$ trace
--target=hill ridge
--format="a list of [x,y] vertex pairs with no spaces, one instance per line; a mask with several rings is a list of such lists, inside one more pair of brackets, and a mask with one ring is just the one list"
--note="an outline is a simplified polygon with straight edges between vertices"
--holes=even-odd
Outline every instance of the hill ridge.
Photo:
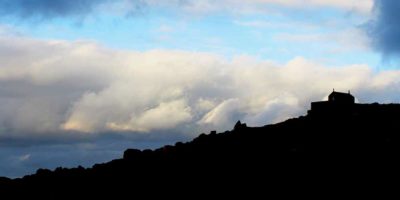
[[374,104],[368,104],[369,112],[356,113],[348,112],[336,112],[330,115],[319,115],[313,114],[290,119],[276,124],[259,127],[250,127],[238,121],[233,130],[220,133],[212,131],[208,134],[201,134],[189,142],[178,142],[174,145],[169,145],[153,150],[126,149],[122,158],[88,168],[79,167],[70,169],[58,168],[53,171],[45,169],[40,169],[34,174],[12,180],[4,178],[0,179],[0,187],[24,188],[48,187],[53,188],[54,184],[64,186],[68,184],[73,184],[75,189],[87,184],[94,186],[107,185],[111,187],[127,181],[135,180],[131,185],[141,189],[143,185],[152,184],[165,180],[178,180],[182,183],[196,183],[200,181],[210,180],[225,184],[232,183],[233,174],[236,181],[250,180],[250,178],[263,179],[274,182],[280,179],[291,181],[302,179],[307,174],[309,179],[318,179],[322,177],[329,179],[343,178],[349,175],[358,177],[363,180],[362,176],[367,172],[369,177],[388,177],[396,172],[399,166],[396,159],[400,154],[400,141],[399,132],[400,112],[392,112],[386,105]]

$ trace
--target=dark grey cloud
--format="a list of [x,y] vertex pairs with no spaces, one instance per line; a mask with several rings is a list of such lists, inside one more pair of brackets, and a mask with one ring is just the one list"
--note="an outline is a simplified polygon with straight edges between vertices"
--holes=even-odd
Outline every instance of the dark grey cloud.
[[34,17],[42,19],[58,17],[71,16],[83,16],[91,12],[98,5],[109,0],[0,0],[0,16],[14,16],[22,18],[30,18]]
[[398,55],[400,54],[400,28],[399,24],[400,18],[400,1],[388,0],[375,0],[374,10],[375,18],[366,25],[368,33],[371,38],[373,47],[377,50],[383,53],[385,56]]
[[154,133],[147,135],[135,135],[131,136],[125,135],[116,135],[115,133],[82,139],[67,139],[67,141],[60,141],[54,140],[46,142],[40,141],[33,139],[22,142],[18,139],[9,138],[9,139],[0,138],[0,176],[13,177],[21,177],[25,175],[34,173],[39,168],[45,168],[54,170],[57,167],[76,167],[79,165],[86,167],[90,167],[95,164],[111,161],[122,157],[124,150],[131,148],[144,149],[149,148],[153,149],[158,148],[166,144],[173,144],[177,141],[185,141],[190,140],[179,134],[169,133],[163,133],[169,137],[165,137],[160,133]]

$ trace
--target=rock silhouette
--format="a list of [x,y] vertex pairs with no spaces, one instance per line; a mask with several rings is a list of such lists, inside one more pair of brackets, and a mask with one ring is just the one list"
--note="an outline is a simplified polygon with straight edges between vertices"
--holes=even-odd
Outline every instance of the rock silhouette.
[[355,191],[355,186],[366,188],[378,185],[382,186],[398,178],[400,151],[400,104],[356,104],[349,94],[334,92],[329,101],[313,103],[308,115],[261,127],[250,127],[238,121],[233,130],[220,133],[201,134],[190,142],[181,142],[153,150],[145,150],[129,149],[124,152],[123,158],[113,160],[107,163],[97,164],[90,168],[79,167],[70,169],[58,168],[54,171],[40,169],[34,174],[15,180],[0,178],[0,191],[39,191],[45,189],[52,192],[65,193],[72,191],[91,193],[113,192],[140,194],[150,191],[145,194],[150,197],[161,191],[178,194],[184,190],[199,193],[215,191],[221,192],[221,186],[230,188],[230,192],[251,191],[260,194],[268,194],[261,192],[278,188],[285,188],[290,191],[325,190],[332,192],[339,186]]

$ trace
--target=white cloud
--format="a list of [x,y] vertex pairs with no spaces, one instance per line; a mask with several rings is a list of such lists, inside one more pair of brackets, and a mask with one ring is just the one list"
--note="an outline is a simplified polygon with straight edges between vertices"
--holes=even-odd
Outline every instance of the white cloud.
[[105,12],[132,14],[134,15],[138,13],[142,14],[145,9],[149,7],[173,8],[174,9],[178,8],[191,14],[204,14],[225,11],[223,12],[238,13],[273,12],[273,7],[277,5],[290,8],[301,9],[312,9],[324,7],[341,9],[348,11],[354,11],[363,14],[370,14],[373,6],[373,0],[244,0],[186,0],[171,0],[167,1],[163,0],[145,0],[141,1],[129,0],[119,0],[121,1],[116,1],[106,4],[101,4],[99,10]]
[[122,124],[118,124],[114,123],[107,124],[107,128],[118,131],[130,131],[147,132],[151,130],[159,130],[173,128],[182,123],[189,122],[192,118],[191,111],[190,107],[188,107],[183,99],[179,100],[175,100],[171,102],[163,102],[154,108],[149,109],[145,111],[138,117],[133,116],[129,121]]
[[212,13],[224,11],[225,12],[238,13],[270,12],[275,5],[299,9],[305,9],[327,7],[337,8],[366,14],[370,13],[373,6],[373,0],[244,0],[167,0],[126,0],[104,1],[88,0],[71,3],[60,1],[58,6],[53,6],[48,0],[35,0],[36,6],[26,6],[25,1],[13,0],[15,1],[5,3],[0,0],[0,16],[13,16],[23,20],[36,19],[48,19],[64,17],[73,18],[83,20],[90,14],[105,14],[132,16],[142,15],[147,12],[147,8],[166,9],[178,9],[192,15],[198,13]]
[[162,25],[158,27],[157,32],[162,33],[169,33],[174,32],[174,28],[168,25],[164,24],[162,24]]
[[113,50],[88,42],[45,41],[22,38],[2,37],[0,44],[0,57],[3,62],[0,68],[0,135],[21,134],[36,135],[42,133],[61,134],[71,131],[76,131],[84,133],[126,132],[130,133],[159,131],[190,132],[196,133],[200,130],[216,129],[221,130],[230,129],[237,120],[242,120],[250,125],[262,125],[305,114],[310,102],[321,99],[334,88],[342,91],[352,90],[362,102],[381,100],[396,102],[400,100],[396,95],[391,94],[400,92],[400,72],[396,70],[376,72],[365,64],[330,67],[299,57],[281,66],[270,61],[261,61],[248,56],[238,56],[231,60],[212,54],[195,52],[156,50],[142,52]]
[[276,27],[279,25],[266,21],[257,20],[247,21],[241,21],[238,20],[234,21],[234,24],[246,27],[260,28],[271,27]]
[[368,45],[369,44],[369,40],[365,33],[361,30],[357,28],[348,28],[343,30],[325,33],[280,33],[275,35],[275,39],[287,42],[293,43],[306,44],[311,44],[326,45],[333,46],[329,49],[331,49],[337,53],[342,52],[346,52],[363,51],[371,49]]
[[334,7],[349,10],[353,10],[366,13],[370,12],[373,6],[373,0],[251,0],[248,2],[263,3],[272,3],[279,4],[287,6],[302,7],[315,6],[319,6]]
[[[265,10],[271,5],[277,5],[301,9],[306,9],[324,7],[331,7],[345,10],[354,11],[361,13],[368,14],[371,12],[374,3],[373,0],[245,0],[247,1],[239,0],[204,0],[200,1],[190,0],[184,1],[170,1],[169,5],[177,4],[189,11],[194,12],[214,12],[220,10],[224,10],[234,12],[238,12],[242,13],[258,11]],[[166,5],[164,1],[156,0],[149,0],[150,5]]]
[[233,122],[231,118],[233,116],[237,115],[240,109],[240,101],[237,99],[227,99],[222,102],[205,115],[200,121],[201,124],[210,124],[216,127],[220,126],[221,125],[225,125]]
[[26,161],[30,159],[31,155],[30,154],[26,154],[24,155],[23,155],[19,157],[18,158],[19,161]]

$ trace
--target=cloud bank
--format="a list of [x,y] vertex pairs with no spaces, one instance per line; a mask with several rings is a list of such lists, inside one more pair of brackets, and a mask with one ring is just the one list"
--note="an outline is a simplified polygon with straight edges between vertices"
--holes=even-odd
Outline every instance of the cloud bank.
[[229,10],[241,13],[251,11],[264,11],[269,10],[268,7],[273,6],[279,6],[291,8],[302,9],[312,9],[316,8],[327,7],[351,11],[354,11],[360,13],[369,13],[373,6],[373,0],[300,0],[250,0],[245,1],[235,0],[221,0],[223,1],[208,0],[202,1],[186,0],[182,6],[183,7],[189,10],[196,11],[206,11],[204,12],[219,10]]
[[0,137],[21,137],[25,135],[43,137],[47,135],[80,134],[87,135],[107,133],[146,134],[159,131],[179,133],[199,133],[204,130],[216,129],[221,130],[230,129],[237,119],[253,125],[262,125],[278,121],[305,113],[310,101],[320,100],[334,88],[345,90],[350,89],[354,91],[361,101],[399,101],[398,97],[388,95],[399,92],[400,71],[393,70],[378,73],[364,64],[338,67],[327,67],[300,57],[293,59],[284,65],[244,56],[240,56],[230,59],[207,53],[165,50],[156,50],[140,52],[109,49],[94,43],[81,41],[72,42],[60,41],[48,41],[5,36],[0,38],[0,58],[2,62],[0,70]]
[[400,1],[384,0],[376,0],[374,9],[375,15],[374,19],[367,24],[368,32],[372,40],[372,44],[377,50],[382,52],[385,56],[398,55],[400,54],[400,27],[398,26],[398,22],[400,19],[400,14],[398,11],[400,8]]

